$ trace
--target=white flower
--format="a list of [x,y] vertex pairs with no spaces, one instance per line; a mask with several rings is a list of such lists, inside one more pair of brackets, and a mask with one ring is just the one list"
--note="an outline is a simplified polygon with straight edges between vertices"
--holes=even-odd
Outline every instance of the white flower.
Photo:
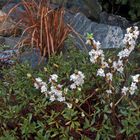
[[84,74],[80,71],[78,71],[78,74],[82,79],[85,78]]
[[61,87],[63,86],[61,85],[57,85],[55,86],[53,85],[50,87],[50,91],[48,93],[50,97],[50,101],[55,101],[56,100],[60,102],[61,102],[65,101],[65,97],[63,97]]
[[45,82],[41,87],[41,93],[43,93],[47,92],[47,84]]
[[118,68],[117,71],[121,73],[123,73],[124,69],[122,66]]
[[139,30],[138,29],[138,27],[136,26],[134,26],[135,31]]
[[57,96],[61,96],[62,94],[62,93],[61,89],[59,89],[55,86],[51,86],[51,93]]
[[112,94],[112,90],[106,90],[106,93],[111,94]]
[[136,89],[137,91],[137,87],[136,83],[132,82],[132,83],[129,90],[129,91],[132,96],[135,92]]
[[96,45],[96,46],[98,50],[101,46],[101,44],[98,40],[97,43],[95,40],[94,42]]
[[77,88],[79,92],[80,90],[81,92],[81,88],[80,87]]
[[41,89],[41,93],[48,91],[47,90],[47,84],[45,82],[44,83],[40,77],[36,78],[35,79],[36,83],[35,81],[34,86],[37,90],[38,89],[40,88]]
[[75,99],[75,103],[78,103],[80,101],[77,99]]
[[92,49],[89,53],[91,63],[96,63],[98,59],[99,57],[103,63],[102,59],[103,61],[104,59],[104,54],[103,50],[100,49],[100,42],[96,42],[95,45],[96,43],[96,50],[94,49]]
[[88,38],[85,44],[87,45],[91,45],[91,42]]
[[80,71],[79,71],[71,75],[70,76],[70,81],[74,81],[73,82],[70,86],[71,89],[74,89],[78,87],[78,86],[82,86],[84,83],[84,78],[85,78],[84,74]]
[[38,89],[40,88],[39,84],[35,82],[34,85],[35,88]]
[[123,49],[125,50],[120,51],[118,55],[119,57],[119,59],[121,59],[129,56],[131,52],[131,51],[127,49]]
[[71,109],[72,108],[72,104],[71,103],[67,103],[66,101],[67,107]]
[[73,73],[75,74],[70,75],[70,81],[76,81],[78,77],[78,74]]
[[108,62],[111,63],[112,63],[112,61],[109,57]]
[[99,70],[98,68],[97,75],[98,76],[105,77],[105,74],[103,69],[101,67]]
[[123,61],[119,59],[117,63],[118,63],[119,66],[123,66]]
[[49,83],[50,82],[57,82],[58,76],[59,75],[54,74],[50,75]]
[[107,80],[113,81],[112,80],[112,73],[107,73],[106,76]]
[[68,88],[64,88],[64,93],[67,94],[68,90]]
[[39,77],[34,79],[37,81],[35,82],[41,83],[42,81],[43,80]]
[[118,67],[118,63],[115,61],[114,61],[112,66],[116,71]]
[[52,102],[56,100],[55,96],[53,95],[51,95],[49,100]]
[[60,89],[64,86],[59,84],[58,84],[57,87],[59,89]]
[[27,73],[27,77],[30,78],[33,76],[29,73]]
[[129,88],[124,86],[121,90],[121,91],[125,96],[127,92],[128,92]]
[[140,74],[136,74],[135,76],[132,76],[133,82],[139,83],[137,82],[139,82]]
[[109,66],[107,62],[103,61],[100,63],[102,64],[102,68],[109,68]]
[[73,89],[71,90],[76,89],[76,84],[74,83],[70,85],[70,89]]
[[114,61],[112,66],[114,70],[119,71],[117,72],[123,73],[124,68],[123,67],[123,61],[119,59],[118,61]]
[[127,33],[125,35],[124,40],[123,38],[123,42],[125,45],[129,44],[129,46],[134,47],[136,43],[136,39],[138,38],[139,34],[138,27],[136,26],[132,27],[127,28],[126,32],[127,30]]
[[112,101],[110,104],[110,107],[114,106],[113,105]]
[[65,100],[65,97],[59,96],[61,97],[57,97],[57,101],[62,102],[66,101]]
[[126,29],[127,33],[131,32],[132,28],[130,27],[129,27]]
[[85,115],[83,111],[81,114],[82,117],[85,117]]

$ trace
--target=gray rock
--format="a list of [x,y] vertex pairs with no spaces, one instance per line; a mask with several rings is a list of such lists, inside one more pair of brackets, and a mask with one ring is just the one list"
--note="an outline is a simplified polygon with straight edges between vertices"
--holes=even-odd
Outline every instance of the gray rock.
[[1,36],[0,37],[0,46],[4,45],[5,43],[5,38]]
[[14,63],[14,61],[12,61],[12,59],[13,57],[17,59],[19,62],[23,63],[27,62],[32,66],[30,67],[34,68],[39,65],[40,62],[40,65],[45,64],[46,64],[46,58],[42,59],[40,53],[35,49],[28,49],[24,50],[24,52],[19,55],[18,52],[19,52],[18,49],[15,48],[17,44],[20,40],[22,38],[18,37],[4,37],[0,36],[0,42],[1,46],[0,53],[0,61],[10,63]]
[[76,12],[78,11],[84,13],[86,16],[96,20],[99,21],[100,14],[102,10],[102,8],[98,1],[99,0],[51,0],[51,2],[57,4],[62,5],[62,2],[64,6],[69,9]]
[[18,62],[24,63],[28,62],[28,65],[29,63],[31,67],[34,68],[38,66],[40,66],[47,63],[47,62],[46,58],[42,58],[40,53],[39,50],[33,49],[28,50],[30,49],[27,50],[20,55],[19,56],[17,59],[20,61]]
[[[12,11],[9,16],[14,20],[17,21],[21,15],[20,14],[25,11],[23,9],[21,6],[19,6],[15,8],[16,9]],[[18,4],[15,2],[11,2],[9,3],[8,3],[2,7],[2,11],[6,13],[9,13],[10,10]]]
[[[73,19],[72,16],[70,20],[68,17],[66,21],[75,29],[75,31],[79,33],[85,43],[86,39],[86,34],[89,33],[93,33],[94,35],[95,40],[97,41],[97,40],[101,42],[103,48],[118,48],[122,47],[122,40],[124,36],[124,32],[120,27],[108,25],[96,23],[97,22],[93,22],[90,20],[84,15],[80,13],[75,14],[77,15],[73,15]],[[77,46],[82,49],[81,42],[78,37],[74,38]]]
[[16,52],[17,51],[13,49],[13,51],[11,48],[10,50],[6,50],[1,52],[0,50],[0,62],[2,62],[13,63],[15,61],[12,61],[12,59],[14,56]]
[[14,48],[17,44],[20,38],[18,37],[4,37],[0,36],[0,48],[1,46],[0,53],[0,61],[7,62],[11,63],[13,61],[9,60],[14,56],[15,56],[16,52],[17,54],[17,49]]
[[3,45],[8,46],[12,48],[16,46],[20,39],[20,37],[6,37],[0,36],[0,44]]
[[100,23],[105,24],[116,26],[120,27],[124,29],[125,29],[130,26],[130,22],[125,18],[118,15],[109,14],[105,12],[102,12],[100,15]]

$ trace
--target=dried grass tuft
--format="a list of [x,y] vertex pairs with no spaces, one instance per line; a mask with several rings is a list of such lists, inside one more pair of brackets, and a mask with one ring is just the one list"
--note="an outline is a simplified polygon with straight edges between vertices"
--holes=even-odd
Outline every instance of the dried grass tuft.
[[60,51],[60,49],[64,46],[64,42],[71,30],[68,25],[64,22],[64,8],[53,9],[50,5],[48,0],[21,0],[21,2],[20,2],[9,11],[9,14],[16,10],[19,6],[22,6],[24,10],[24,12],[20,13],[20,17],[18,21],[18,24],[23,30],[22,36],[24,36],[19,43],[18,46],[22,46],[20,45],[23,44],[22,47],[25,44],[31,47],[34,47],[40,50],[41,56],[45,57],[49,57],[50,55]]

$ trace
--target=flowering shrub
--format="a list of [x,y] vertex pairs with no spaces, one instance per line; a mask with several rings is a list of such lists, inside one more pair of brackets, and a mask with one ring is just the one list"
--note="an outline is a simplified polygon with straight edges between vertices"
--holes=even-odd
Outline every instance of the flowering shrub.
[[138,27],[132,27],[128,29],[123,41],[125,47],[120,51],[102,50],[99,42],[94,40],[92,34],[88,34],[86,44],[93,47],[91,51],[87,55],[85,52],[71,48],[63,54],[57,55],[50,58],[46,67],[38,69],[32,69],[27,65],[16,65],[7,70],[2,71],[2,79],[0,82],[0,127],[0,138],[19,139],[84,139],[82,140],[94,139],[98,140],[102,139],[109,140],[140,139],[140,131],[139,127],[140,123],[140,113],[139,109],[140,91],[139,84],[140,80],[139,67],[139,59],[137,58],[134,63],[131,56],[129,61],[128,58],[135,50],[135,42],[139,34]]

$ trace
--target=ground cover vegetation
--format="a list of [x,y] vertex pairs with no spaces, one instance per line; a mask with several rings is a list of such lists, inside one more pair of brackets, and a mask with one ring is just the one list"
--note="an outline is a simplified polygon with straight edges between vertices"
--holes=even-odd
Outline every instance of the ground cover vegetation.
[[[53,9],[48,8],[43,6],[42,1],[38,4],[34,0],[28,1],[28,2],[24,0],[16,6],[22,4],[25,9],[24,18],[20,19],[18,24],[24,23],[21,27],[25,25],[23,33],[26,33],[27,37],[25,42],[32,43],[29,45],[38,49],[43,57],[49,57],[47,64],[38,66],[33,68],[27,63],[22,64],[17,61],[13,64],[9,65],[1,64],[0,75],[0,140],[18,140],[16,139],[25,140],[65,140],[69,139],[98,140],[136,140],[140,139],[140,86],[140,46],[138,46],[136,42],[139,35],[139,30],[137,26],[131,27],[127,29],[123,41],[123,45],[122,49],[102,49],[102,44],[94,38],[93,33],[87,33],[87,39],[85,44],[91,48],[90,50],[80,50],[75,47],[71,41],[70,36],[65,35],[69,33],[70,27],[64,24],[62,18],[63,9],[56,14]],[[64,51],[61,45],[65,43],[69,47]],[[55,29],[63,31],[59,33],[53,32]],[[47,15],[43,15],[44,11]],[[12,12],[15,7],[9,12]],[[26,17],[27,12],[29,17]],[[42,30],[43,27],[46,31]]]
[[[132,28],[127,29],[127,33],[124,39],[124,44],[127,46],[122,50],[111,50],[113,51],[102,50],[99,42],[94,40],[92,34],[88,34],[86,43],[93,47],[89,53],[75,49],[74,47],[70,48],[64,54],[62,53],[58,55],[52,55],[49,60],[47,65],[42,67],[33,69],[27,64],[17,64],[7,69],[4,68],[1,72],[2,74],[0,84],[0,98],[1,102],[0,109],[0,139],[69,139],[94,139],[98,140],[103,139],[109,140],[110,139],[117,139],[121,140],[128,139],[140,139],[140,131],[139,127],[140,123],[140,113],[139,102],[140,96],[139,73],[139,53],[138,53],[139,48],[134,49],[135,41],[139,32],[136,26]],[[133,35],[133,38],[128,38]],[[129,54],[131,59],[128,58]]]

